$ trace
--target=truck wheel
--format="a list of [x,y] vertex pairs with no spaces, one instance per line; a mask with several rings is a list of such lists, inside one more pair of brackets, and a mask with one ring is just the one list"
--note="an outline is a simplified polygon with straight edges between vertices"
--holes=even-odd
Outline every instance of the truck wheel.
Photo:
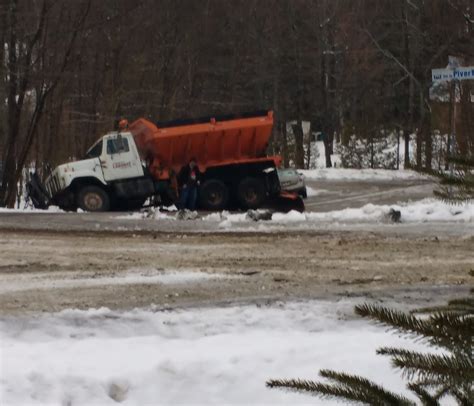
[[82,188],[79,192],[77,202],[78,205],[82,210],[91,212],[108,211],[110,208],[110,199],[108,195],[101,187],[95,186],[87,186]]
[[261,179],[252,177],[247,177],[242,180],[239,184],[237,190],[237,197],[242,207],[246,209],[255,209],[260,207],[264,201],[266,196],[264,183]]
[[199,199],[200,205],[203,209],[208,210],[222,210],[227,206],[229,198],[229,192],[227,186],[223,182],[216,179],[212,179],[204,182],[204,183],[199,189]]

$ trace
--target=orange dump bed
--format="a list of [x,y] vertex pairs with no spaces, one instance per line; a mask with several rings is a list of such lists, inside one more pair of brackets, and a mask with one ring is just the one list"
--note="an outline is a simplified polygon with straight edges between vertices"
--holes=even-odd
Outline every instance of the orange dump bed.
[[219,121],[211,118],[208,123],[203,123],[160,128],[146,119],[138,119],[129,126],[142,157],[150,163],[150,169],[155,178],[167,178],[170,169],[177,172],[192,158],[196,158],[199,168],[203,172],[210,167],[274,159],[277,165],[280,157],[266,157],[265,153],[267,148],[273,125],[273,113],[269,112],[265,115],[255,117],[234,119]]

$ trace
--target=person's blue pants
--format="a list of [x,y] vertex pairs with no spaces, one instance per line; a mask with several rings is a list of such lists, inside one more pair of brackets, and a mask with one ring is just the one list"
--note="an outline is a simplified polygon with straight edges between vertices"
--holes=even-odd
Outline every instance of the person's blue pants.
[[194,211],[196,207],[197,195],[197,187],[191,187],[187,186],[187,187],[182,188],[179,201],[179,208],[180,210],[187,209]]

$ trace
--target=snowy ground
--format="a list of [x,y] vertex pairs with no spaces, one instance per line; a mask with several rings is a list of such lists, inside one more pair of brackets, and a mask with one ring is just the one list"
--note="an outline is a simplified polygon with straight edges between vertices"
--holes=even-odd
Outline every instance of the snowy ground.
[[254,306],[197,309],[166,312],[147,310],[116,312],[104,308],[86,311],[70,310],[34,317],[0,318],[2,373],[0,387],[2,403],[9,405],[111,405],[121,400],[123,405],[173,404],[340,404],[303,395],[265,388],[265,381],[270,378],[316,378],[318,369],[330,368],[363,374],[393,390],[404,391],[404,384],[398,373],[391,369],[388,360],[375,354],[376,348],[386,345],[402,345],[406,348],[418,348],[413,344],[352,316],[353,300],[337,302],[297,302],[260,307]]
[[[51,288],[58,289],[100,287],[116,285],[122,285],[126,286],[135,285],[169,285],[174,286],[182,284],[189,284],[224,278],[228,279],[233,277],[231,276],[217,273],[209,273],[193,270],[189,270],[183,269],[170,271],[158,270],[151,268],[146,269],[138,268],[132,268],[124,273],[114,273],[108,276],[101,275],[97,272],[91,271],[79,276],[67,272],[60,277],[58,271],[46,273],[43,271],[38,273],[30,272],[26,275],[7,275],[0,286],[0,293],[27,291],[34,289],[46,290]],[[10,263],[7,261],[5,266],[12,265],[19,265]],[[49,276],[52,279],[44,279]]]
[[50,206],[47,210],[37,209],[32,206],[25,206],[24,204],[20,204],[19,207],[17,207],[12,209],[8,208],[0,207],[0,213],[19,213],[23,212],[32,213],[46,213],[44,212],[53,213],[61,213],[65,212],[58,207],[56,206]]
[[[360,208],[351,208],[326,212],[311,212],[301,213],[294,211],[287,213],[273,213],[271,220],[255,222],[247,213],[240,213],[218,212],[198,217],[197,212],[194,216],[199,221],[218,223],[220,229],[244,227],[248,230],[250,227],[264,232],[269,226],[272,230],[291,227],[308,229],[320,227],[322,222],[355,223],[391,223],[389,215],[391,210],[400,211],[402,223],[443,222],[462,222],[467,223],[474,222],[474,202],[466,203],[459,205],[451,205],[429,197],[420,201],[389,205],[380,205],[368,204]],[[161,221],[166,220],[176,220],[176,213],[164,213],[157,211],[137,213],[117,216],[118,219],[133,220],[141,219]],[[318,194],[317,190],[310,190],[310,194]]]
[[320,169],[306,170],[297,170],[304,174],[307,179],[314,180],[331,180],[335,181],[340,180],[380,181],[401,180],[414,180],[429,179],[429,177],[423,174],[410,170],[396,170],[374,169],[355,169],[333,168],[318,168]]

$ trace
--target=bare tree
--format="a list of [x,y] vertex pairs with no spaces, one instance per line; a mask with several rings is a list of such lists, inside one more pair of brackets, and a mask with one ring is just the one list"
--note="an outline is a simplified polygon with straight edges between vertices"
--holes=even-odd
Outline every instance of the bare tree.
[[[71,8],[63,3],[57,9],[52,1],[45,0],[38,2],[31,7],[30,3],[17,0],[10,0],[7,13],[7,40],[5,86],[7,90],[7,127],[5,149],[3,155],[4,168],[0,193],[0,204],[12,207],[15,201],[17,185],[24,167],[41,119],[47,99],[54,91],[63,76],[70,61],[77,36],[84,23],[90,9],[90,0],[77,9],[77,13],[71,12]],[[51,41],[57,41],[57,32],[53,33],[49,30],[65,27],[68,23],[68,34],[61,43],[61,47],[54,48],[59,54],[51,55]]]

